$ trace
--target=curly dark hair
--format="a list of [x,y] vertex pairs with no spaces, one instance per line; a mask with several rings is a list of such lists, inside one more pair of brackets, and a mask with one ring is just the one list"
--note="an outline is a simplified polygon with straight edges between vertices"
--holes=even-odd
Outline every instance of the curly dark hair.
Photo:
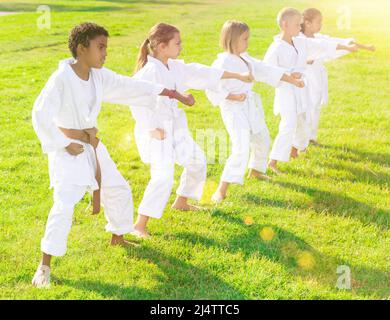
[[68,42],[68,46],[74,58],[78,57],[77,56],[77,47],[80,43],[85,47],[89,47],[90,41],[97,37],[102,35],[108,37],[109,37],[108,31],[105,28],[94,23],[87,22],[76,26],[72,29],[70,33]]

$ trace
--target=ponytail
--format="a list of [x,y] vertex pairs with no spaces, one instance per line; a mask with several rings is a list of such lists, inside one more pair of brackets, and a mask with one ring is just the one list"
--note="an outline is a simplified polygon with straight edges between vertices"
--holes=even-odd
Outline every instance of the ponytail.
[[135,70],[135,72],[137,72],[144,67],[147,62],[147,57],[150,52],[150,47],[149,49],[150,41],[148,37],[142,44],[140,48],[137,60],[137,64]]
[[148,37],[142,44],[139,51],[136,68],[135,69],[135,73],[141,69],[146,65],[147,61],[147,56],[150,54],[155,53],[160,43],[169,43],[169,41],[175,37],[175,33],[180,33],[179,29],[175,26],[163,23],[159,23],[152,27],[149,33]]

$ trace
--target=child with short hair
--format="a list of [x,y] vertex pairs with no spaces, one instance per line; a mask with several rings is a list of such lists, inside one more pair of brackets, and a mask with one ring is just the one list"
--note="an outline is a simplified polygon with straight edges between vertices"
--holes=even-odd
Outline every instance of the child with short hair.
[[[317,144],[317,137],[321,108],[328,103],[328,75],[324,63],[348,54],[351,51],[343,50],[339,50],[333,55],[324,56],[320,59],[307,61],[306,73],[305,73],[308,80],[308,86],[311,102],[309,121],[309,134],[308,138],[310,143]],[[353,45],[358,49],[362,49],[370,51],[375,51],[375,47],[372,45],[361,44],[356,42],[353,38],[348,38],[344,39],[332,37],[325,35],[319,33],[322,27],[322,14],[317,8],[308,8],[302,12],[303,19],[301,25],[301,36],[303,37],[319,39],[324,39],[347,45]]]
[[[228,187],[232,183],[243,184],[244,176],[247,166],[249,170],[249,177],[265,180],[269,179],[266,174],[268,154],[270,145],[270,138],[268,129],[266,124],[260,96],[254,92],[252,83],[246,83],[236,80],[222,80],[218,91],[212,90],[206,91],[209,100],[215,106],[219,106],[222,118],[232,143],[232,153],[227,161],[218,187],[212,197],[212,202],[219,202],[225,199]],[[246,52],[249,44],[250,30],[248,24],[238,21],[226,21],[221,29],[220,43],[225,52],[219,54],[212,66],[234,72],[251,72],[256,81],[266,83],[276,87],[282,81],[288,82],[299,87],[304,85],[302,81],[287,74],[285,69],[268,65],[252,57]]]
[[[301,78],[306,82],[305,75],[305,70],[307,65],[307,61],[318,59],[325,55],[335,55],[337,50],[341,50],[356,51],[356,45],[345,45],[323,39],[315,39],[298,37],[300,32],[302,16],[300,12],[293,8],[285,8],[278,13],[277,22],[281,30],[281,34],[275,37],[265,56],[264,61],[272,65],[285,68],[295,76]],[[274,142],[270,155],[270,159],[268,166],[275,174],[281,174],[277,166],[278,162],[288,162],[290,158],[298,156],[298,150],[302,151],[306,149],[308,142],[308,129],[306,112],[308,113],[310,104],[309,93],[306,87],[302,88],[298,88],[288,83],[282,83],[275,89],[274,110],[275,115],[280,114],[279,132]]]
[[44,237],[41,242],[42,259],[31,283],[37,287],[47,287],[50,283],[50,264],[52,256],[63,256],[66,252],[67,240],[71,227],[74,208],[87,191],[93,192],[93,214],[100,212],[100,192],[107,222],[106,231],[112,233],[111,245],[125,245],[129,244],[122,236],[133,231],[133,206],[131,188],[120,173],[104,145],[97,137],[97,118],[100,111],[102,102],[125,104],[133,103],[139,96],[154,96],[161,95],[180,98],[178,94],[166,89],[160,85],[119,75],[103,67],[106,56],[108,33],[103,27],[93,23],[83,23],[73,28],[69,37],[69,48],[74,58],[61,61],[58,68],[51,76],[35,102],[32,113],[33,127],[41,143],[43,152],[48,154],[50,180],[50,184],[54,189],[54,203],[49,214]]

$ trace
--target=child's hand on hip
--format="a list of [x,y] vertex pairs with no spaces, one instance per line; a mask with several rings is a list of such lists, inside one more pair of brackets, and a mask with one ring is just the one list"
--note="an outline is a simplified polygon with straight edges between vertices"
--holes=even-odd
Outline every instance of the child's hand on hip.
[[76,143],[71,143],[65,148],[68,153],[74,156],[76,156],[84,152],[84,146],[80,144]]
[[299,79],[295,79],[293,83],[296,87],[300,88],[304,88],[305,86],[305,84],[303,80]]
[[240,94],[229,94],[226,99],[234,101],[238,101],[240,102],[245,101],[247,96],[245,95],[247,94],[244,93]]
[[295,72],[291,73],[291,76],[296,79],[301,79],[302,77],[302,73],[298,72]]
[[150,130],[150,132],[149,133],[152,138],[159,140],[164,140],[166,138],[166,134],[164,130],[160,128],[155,128],[157,129]]

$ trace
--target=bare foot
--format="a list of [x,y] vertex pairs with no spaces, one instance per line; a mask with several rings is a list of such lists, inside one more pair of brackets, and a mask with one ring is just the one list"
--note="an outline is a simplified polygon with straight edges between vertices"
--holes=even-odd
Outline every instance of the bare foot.
[[273,173],[277,175],[281,175],[282,173],[277,167],[277,161],[275,160],[270,160],[269,164],[268,162],[268,167]]
[[151,237],[149,233],[145,230],[141,230],[135,229],[134,230],[131,234],[138,238],[145,239]]
[[174,209],[182,211],[197,211],[202,209],[201,207],[193,205],[187,203],[188,199],[188,198],[181,196],[177,196],[171,208]]
[[202,207],[193,205],[186,203],[176,203],[176,202],[170,207],[173,209],[183,211],[198,211],[202,209]]
[[294,147],[291,148],[290,157],[295,159],[296,158],[298,157],[298,149]]
[[32,280],[32,285],[37,288],[49,288],[50,286],[50,267],[43,265],[40,264],[38,267],[36,272]]
[[126,247],[133,246],[139,246],[139,244],[125,240],[122,236],[113,235],[111,239],[110,245],[114,246],[118,245]]
[[224,194],[220,191],[218,190],[212,195],[211,200],[211,201],[215,203],[219,203],[221,202],[226,198],[226,194]]
[[248,178],[255,178],[261,180],[269,181],[271,178],[264,173],[258,171],[251,168],[248,174]]

